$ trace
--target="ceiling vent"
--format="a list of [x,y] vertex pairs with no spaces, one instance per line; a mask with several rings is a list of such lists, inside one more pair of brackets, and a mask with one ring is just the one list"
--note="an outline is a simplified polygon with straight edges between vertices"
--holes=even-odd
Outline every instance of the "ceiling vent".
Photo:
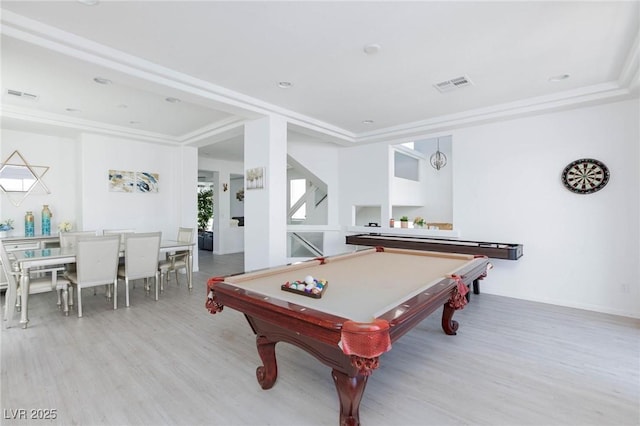
[[459,77],[444,81],[434,84],[434,85],[439,91],[443,93],[448,92],[465,87],[469,86],[473,84],[470,79],[466,76]]
[[36,101],[37,101],[39,97],[40,96],[29,93],[11,89],[7,89],[7,94],[13,96],[19,97],[25,99]]

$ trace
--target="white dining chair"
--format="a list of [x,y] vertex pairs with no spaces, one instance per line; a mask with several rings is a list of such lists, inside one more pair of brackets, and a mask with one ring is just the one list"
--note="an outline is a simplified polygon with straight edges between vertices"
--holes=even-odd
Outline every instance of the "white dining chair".
[[[163,291],[165,278],[168,284],[170,277],[170,272],[175,272],[176,282],[179,285],[178,274],[178,270],[188,268],[188,262],[189,250],[184,250],[166,254],[166,258],[160,261],[159,265],[161,289]],[[194,229],[190,228],[180,227],[178,231],[177,241],[183,243],[191,243],[193,239]],[[191,283],[189,280],[189,273],[187,273],[188,288],[191,288]]]
[[[149,233],[139,233],[125,234],[124,245],[124,256],[125,260],[124,265],[118,266],[118,279],[123,279],[125,282],[125,303],[126,307],[130,307],[129,286],[130,280],[145,279],[145,289],[148,293],[150,288],[148,281],[149,278],[154,277],[155,293],[155,300],[158,301],[159,272],[158,265],[161,236],[161,232],[153,232]],[[117,282],[114,293],[114,300],[117,296]]]
[[103,231],[103,235],[112,235],[116,234],[120,236],[120,242],[123,246],[125,237],[127,234],[131,234],[137,232],[133,229],[104,229]]
[[97,235],[96,231],[74,231],[70,232],[59,232],[59,242],[60,248],[65,248],[74,249],[75,247],[77,238],[80,237],[95,236]]
[[[109,236],[79,237],[76,242],[76,271],[68,275],[69,282],[76,288],[78,317],[82,317],[82,300],[81,289],[89,287],[94,287],[102,285],[109,285],[113,284],[114,290],[117,286],[117,274],[120,246],[120,239],[118,235]],[[117,303],[116,296],[114,291],[114,309],[117,309]]]
[[[19,271],[14,263],[10,258],[4,246],[0,243],[0,261],[2,265],[2,269],[6,277],[8,286],[5,294],[4,319],[6,328],[10,328],[13,317],[14,307],[19,311],[21,307],[21,300],[20,275]],[[56,290],[58,294],[58,307],[63,311],[64,315],[68,315],[69,310],[68,306],[68,289],[69,281],[63,277],[59,277],[57,273],[64,269],[60,267],[58,268],[49,268],[37,270],[39,273],[46,272],[51,272],[51,277],[47,276],[38,278],[34,277],[29,279],[29,294],[37,294]]]
[[[94,231],[77,231],[65,232],[59,231],[59,247],[65,249],[74,250],[76,246],[76,242],[78,237],[96,236],[98,232]],[[64,274],[65,276],[76,271],[76,266],[74,263],[64,264]],[[69,303],[72,307],[74,298],[73,295],[73,289],[71,289],[71,293],[69,299]],[[94,296],[96,293],[95,288],[94,290]]]

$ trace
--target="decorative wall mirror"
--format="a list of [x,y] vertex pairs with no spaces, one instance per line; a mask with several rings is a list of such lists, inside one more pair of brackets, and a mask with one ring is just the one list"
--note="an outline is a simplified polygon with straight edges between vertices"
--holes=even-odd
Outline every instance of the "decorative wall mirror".
[[14,206],[18,207],[31,192],[39,185],[48,194],[49,190],[41,179],[50,167],[38,166],[28,164],[24,157],[16,150],[4,161],[0,167],[0,190],[7,195],[7,197]]

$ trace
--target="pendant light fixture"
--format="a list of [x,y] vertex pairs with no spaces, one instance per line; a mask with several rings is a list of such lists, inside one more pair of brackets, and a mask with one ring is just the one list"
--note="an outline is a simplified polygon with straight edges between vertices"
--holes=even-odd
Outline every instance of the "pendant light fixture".
[[445,154],[440,151],[439,144],[439,137],[437,140],[437,151],[433,154],[432,154],[430,158],[430,162],[431,166],[437,170],[439,170],[445,166],[447,162],[447,159]]

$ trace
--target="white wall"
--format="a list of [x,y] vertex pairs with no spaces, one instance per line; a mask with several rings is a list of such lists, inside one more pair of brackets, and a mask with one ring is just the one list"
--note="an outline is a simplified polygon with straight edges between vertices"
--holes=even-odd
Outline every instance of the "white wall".
[[[638,224],[640,195],[638,104],[636,100],[531,117],[457,130],[453,133],[454,179],[454,222],[465,239],[489,240],[524,243],[524,256],[517,262],[501,261],[482,285],[485,292],[625,315],[640,317],[640,236]],[[577,195],[565,189],[559,179],[562,171],[569,162],[586,157],[598,159],[607,165],[611,173],[610,181],[602,191],[588,195]]]
[[[24,218],[26,211],[33,211],[36,221],[36,234],[40,234],[41,224],[41,213],[43,204],[48,204],[53,214],[51,228],[51,233],[56,233],[58,223],[65,221],[72,221],[75,227],[81,227],[80,205],[77,201],[78,196],[77,185],[79,178],[78,170],[76,166],[78,161],[79,143],[76,139],[62,137],[2,129],[1,133],[0,144],[1,161],[3,162],[17,149],[29,165],[49,167],[42,179],[49,190],[49,195],[39,186],[21,203],[19,207],[15,207],[8,199],[9,195],[2,194],[0,200],[0,220],[14,219],[14,235],[24,235]],[[18,164],[19,157],[13,157],[12,164]],[[22,198],[15,194],[13,199],[18,200]],[[35,168],[36,172],[42,172],[43,169]]]
[[340,191],[339,206],[340,224],[344,226],[354,225],[355,213],[354,206],[381,206],[382,224],[387,223],[391,215],[391,207],[389,201],[389,178],[393,160],[389,155],[390,148],[386,143],[344,148],[340,150],[338,163],[339,167]]
[[246,272],[267,267],[285,264],[287,259],[286,221],[287,215],[286,201],[287,185],[286,167],[287,157],[287,122],[283,117],[269,116],[246,122],[244,128],[244,169],[264,168],[264,187],[259,189],[246,189],[245,194],[245,255],[244,259]]
[[[425,193],[425,201],[424,208],[416,212],[418,216],[422,217],[428,222],[438,222],[453,223],[453,179],[454,159],[452,155],[452,149],[451,136],[447,135],[437,138],[433,138],[425,140],[415,141],[415,149],[424,153],[427,159],[425,169],[425,184],[423,190]],[[437,170],[430,165],[430,157],[438,149],[438,138],[440,150],[447,158],[447,164],[441,170]]]
[[[174,224],[179,223],[178,200],[179,189],[177,182],[180,171],[179,162],[173,158],[177,148],[148,143],[133,143],[129,140],[109,137],[93,134],[84,134],[82,138],[81,169],[83,174],[81,179],[84,228],[92,230],[133,228],[141,232],[162,230],[164,238],[176,238],[177,228]],[[114,192],[109,190],[108,173],[110,169],[128,171],[145,171],[159,174],[159,193],[134,193]],[[191,228],[196,225],[192,221]]]
[[[524,255],[519,261],[493,260],[495,267],[481,284],[482,292],[640,318],[640,160],[639,101],[634,100],[534,116],[454,130],[450,162],[453,174],[453,221],[462,239],[524,244]],[[384,205],[389,197],[385,188],[386,145],[347,148],[340,151],[341,193],[341,220],[348,225],[352,204]],[[577,195],[565,189],[560,180],[561,171],[570,162],[587,156],[605,162],[611,172],[610,182],[602,191],[588,195]]]

